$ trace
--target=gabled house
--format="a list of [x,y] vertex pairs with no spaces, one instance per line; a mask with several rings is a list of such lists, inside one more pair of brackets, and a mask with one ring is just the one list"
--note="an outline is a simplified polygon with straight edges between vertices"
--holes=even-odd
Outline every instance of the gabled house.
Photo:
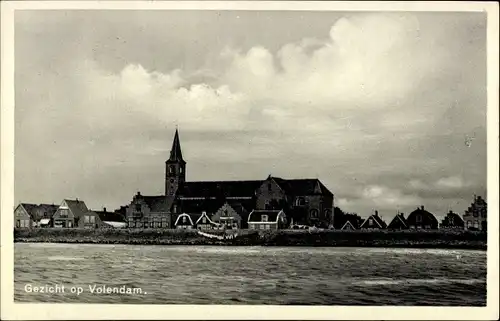
[[440,225],[440,229],[454,229],[463,230],[465,226],[464,220],[457,214],[450,210],[447,214],[442,221]]
[[158,196],[144,196],[139,192],[137,192],[129,206],[125,208],[126,214],[126,218],[129,228],[171,228],[171,216],[168,209],[166,197],[162,195]]
[[216,213],[212,217],[212,221],[221,225],[225,228],[230,229],[236,229],[241,228],[242,218],[226,201],[222,207],[218,209]]
[[195,222],[190,215],[186,213],[182,213],[175,216],[175,221],[173,225],[175,229],[194,229],[195,227]]
[[392,220],[389,224],[388,227],[388,229],[393,230],[405,230],[409,228],[408,224],[404,215],[404,213],[398,213]]
[[195,225],[198,230],[205,230],[214,229],[218,228],[219,224],[216,223],[211,220],[208,216],[206,212],[203,212],[201,216],[196,220]]
[[34,211],[37,206],[36,204],[22,203],[21,203],[15,208],[14,213],[14,220],[15,228],[31,228],[34,226],[34,222],[33,215]]
[[281,210],[255,210],[250,213],[248,220],[248,225],[249,229],[267,230],[271,230],[284,229],[287,225],[287,221],[285,213]]
[[343,226],[342,225],[341,230],[356,230],[356,227],[352,224],[350,220],[347,220]]
[[378,211],[374,211],[376,212],[372,215],[371,215],[360,225],[360,229],[386,229],[387,225],[383,219],[379,216]]
[[472,204],[468,208],[463,215],[463,219],[465,223],[465,228],[468,230],[487,231],[487,204],[485,200],[480,196],[474,196],[474,200]]
[[79,199],[73,200],[65,199],[58,208],[53,216],[53,226],[61,228],[73,228],[77,227],[82,228],[98,228],[102,225],[98,215],[95,212],[89,211],[84,201],[78,200]]
[[410,229],[438,229],[438,221],[435,216],[431,213],[425,210],[424,206],[420,207],[410,213],[406,221]]

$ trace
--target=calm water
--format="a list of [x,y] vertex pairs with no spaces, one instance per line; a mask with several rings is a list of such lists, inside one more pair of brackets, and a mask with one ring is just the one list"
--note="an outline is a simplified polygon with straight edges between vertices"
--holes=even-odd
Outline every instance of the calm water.
[[[123,303],[192,304],[310,304],[333,305],[486,305],[486,251],[359,248],[314,248],[158,246],[108,245],[24,244],[16,243],[15,248],[15,300],[26,302]],[[128,288],[131,293],[96,293],[102,285],[109,287]],[[41,293],[27,292],[27,286],[51,286],[56,293]],[[71,293],[71,288],[82,293]]]

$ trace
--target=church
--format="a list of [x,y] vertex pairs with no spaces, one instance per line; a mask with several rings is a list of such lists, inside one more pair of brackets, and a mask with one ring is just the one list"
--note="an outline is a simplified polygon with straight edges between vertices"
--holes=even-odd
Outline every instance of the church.
[[[271,224],[265,224],[269,218],[280,217],[280,228],[288,228],[293,225],[304,225],[322,227],[330,227],[333,223],[334,194],[318,179],[286,179],[269,176],[263,180],[221,181],[186,181],[186,162],[183,158],[178,130],[176,129],[169,157],[165,164],[165,195],[151,196],[142,195],[138,192],[126,209],[126,220],[130,228],[178,228],[182,227],[197,228],[215,226],[227,228],[249,228],[249,216],[254,212],[251,228],[263,223],[262,227]],[[254,222],[256,216],[260,218],[263,222]]]

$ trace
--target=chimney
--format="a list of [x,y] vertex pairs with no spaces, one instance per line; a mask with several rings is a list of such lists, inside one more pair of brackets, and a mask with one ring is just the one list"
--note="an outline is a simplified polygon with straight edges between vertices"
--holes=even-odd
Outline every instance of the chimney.
[[424,210],[424,206],[422,204],[421,209],[422,210]]
[[76,200],[77,204],[79,201],[79,199],[77,197]]
[[106,212],[107,211],[105,206],[104,208],[103,206],[103,212]]
[[378,217],[378,212],[379,211],[375,210],[375,216]]
[[401,218],[404,218],[404,213],[401,213],[399,214]]

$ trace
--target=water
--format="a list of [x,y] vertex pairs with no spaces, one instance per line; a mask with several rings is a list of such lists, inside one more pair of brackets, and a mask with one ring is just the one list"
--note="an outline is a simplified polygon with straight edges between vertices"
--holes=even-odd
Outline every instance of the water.
[[[15,301],[20,302],[128,303],[155,304],[290,304],[313,305],[423,305],[446,306],[486,306],[486,252],[465,250],[388,249],[372,248],[311,248],[175,246],[93,245],[50,244],[46,243],[31,244],[15,243]],[[103,284],[110,289],[123,287],[123,291],[129,289],[129,293],[96,293]],[[46,287],[44,293],[34,293],[29,286]],[[45,293],[51,289],[57,292],[56,284],[60,291],[56,293]]]

